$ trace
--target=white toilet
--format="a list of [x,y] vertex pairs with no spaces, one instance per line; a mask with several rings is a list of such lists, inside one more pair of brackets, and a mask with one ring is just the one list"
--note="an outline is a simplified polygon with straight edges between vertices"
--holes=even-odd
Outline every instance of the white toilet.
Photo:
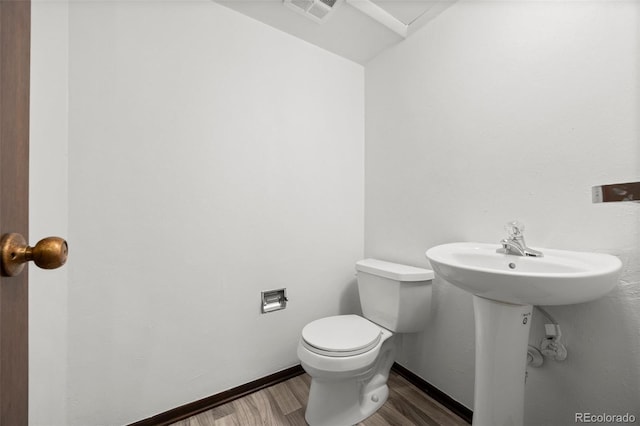
[[394,333],[409,333],[419,331],[425,327],[429,315],[431,296],[431,283],[434,276],[434,271],[372,259],[367,259],[356,262],[358,288],[364,318],[356,315],[343,315],[324,318],[313,321],[303,328],[297,352],[303,368],[312,378],[305,418],[310,426],[346,426],[353,425],[372,415],[383,405],[388,396],[387,377],[394,361],[395,347],[393,340]]

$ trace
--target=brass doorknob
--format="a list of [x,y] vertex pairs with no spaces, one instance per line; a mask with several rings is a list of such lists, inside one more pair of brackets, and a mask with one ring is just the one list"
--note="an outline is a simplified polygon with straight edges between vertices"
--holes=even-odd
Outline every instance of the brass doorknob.
[[68,244],[64,239],[57,237],[50,237],[42,239],[33,247],[28,246],[23,236],[17,233],[4,234],[0,242],[0,252],[2,271],[5,276],[16,276],[22,271],[26,262],[33,261],[39,267],[43,269],[55,269],[65,264],[68,254]]

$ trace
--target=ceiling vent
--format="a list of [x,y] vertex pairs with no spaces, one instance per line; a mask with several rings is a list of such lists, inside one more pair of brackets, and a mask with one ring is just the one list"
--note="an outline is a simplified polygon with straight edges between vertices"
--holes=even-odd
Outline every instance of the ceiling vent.
[[339,0],[284,0],[284,5],[304,16],[318,23],[324,22],[336,7]]

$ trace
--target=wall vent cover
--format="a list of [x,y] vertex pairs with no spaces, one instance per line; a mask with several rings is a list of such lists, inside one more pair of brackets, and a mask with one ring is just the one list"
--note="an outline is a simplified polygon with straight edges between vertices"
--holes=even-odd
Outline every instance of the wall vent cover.
[[339,4],[340,0],[284,0],[284,5],[302,15],[318,23],[324,22]]

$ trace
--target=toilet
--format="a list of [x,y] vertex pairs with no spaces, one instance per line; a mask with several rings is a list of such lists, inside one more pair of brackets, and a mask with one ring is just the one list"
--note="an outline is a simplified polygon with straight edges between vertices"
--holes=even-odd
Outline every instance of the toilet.
[[422,330],[426,325],[430,311],[433,271],[374,259],[364,259],[356,263],[358,288],[363,315],[342,315],[323,318],[311,322],[303,328],[297,351],[302,367],[312,378],[305,417],[310,426],[348,426],[356,424],[375,413],[384,403],[388,396],[387,378],[395,357],[394,335],[398,333],[412,333]]

